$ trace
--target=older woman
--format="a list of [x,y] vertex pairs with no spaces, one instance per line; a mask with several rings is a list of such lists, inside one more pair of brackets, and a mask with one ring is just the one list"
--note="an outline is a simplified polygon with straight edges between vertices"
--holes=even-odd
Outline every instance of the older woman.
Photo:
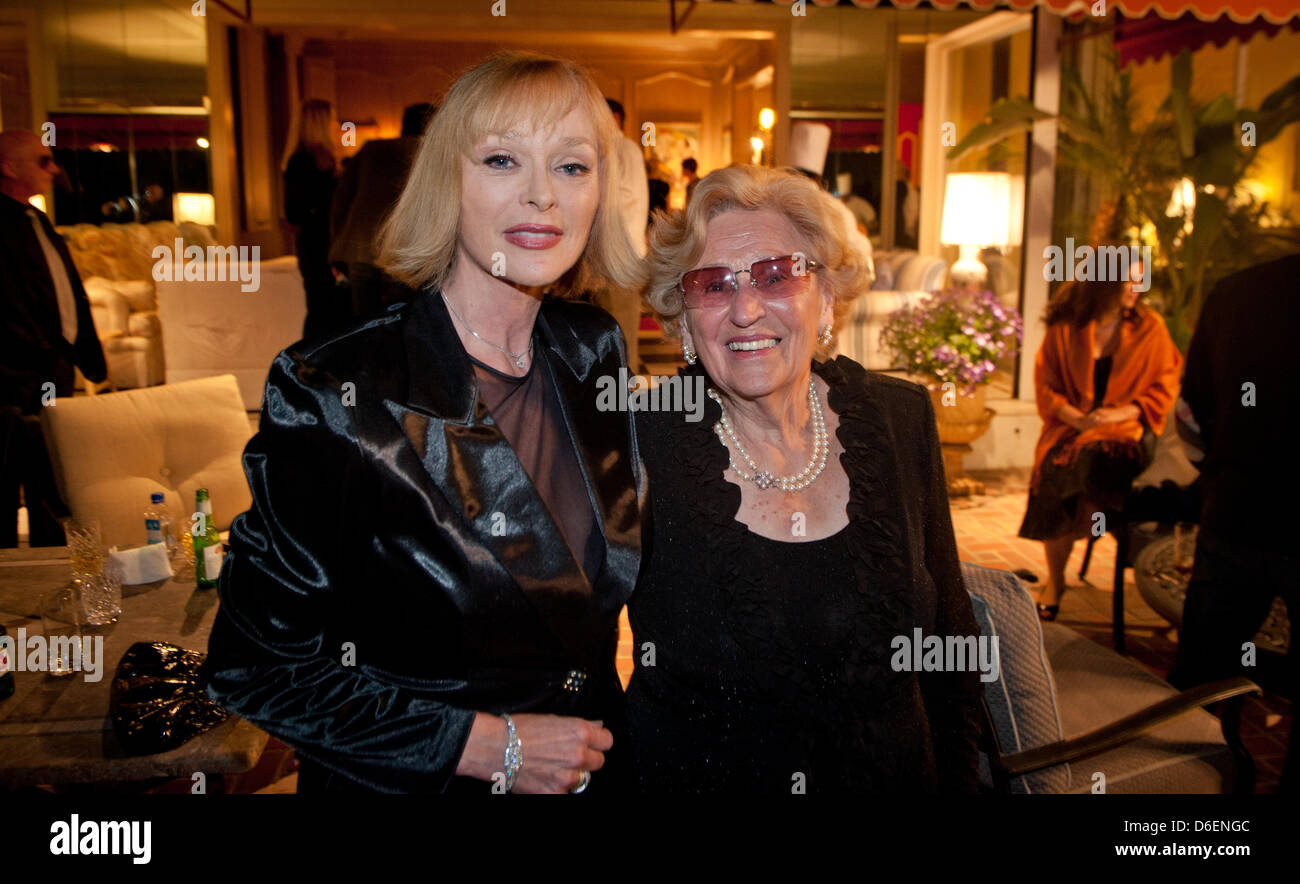
[[613,785],[624,704],[614,662],[618,614],[632,587],[639,560],[643,477],[627,413],[596,411],[599,377],[617,374],[626,361],[621,333],[607,313],[559,297],[590,280],[637,287],[642,267],[612,202],[618,182],[610,167],[619,136],[591,75],[569,62],[528,53],[506,53],[460,76],[427,131],[382,243],[389,271],[421,291],[412,301],[331,339],[290,347],[271,366],[260,429],[243,456],[254,505],[234,522],[205,677],[211,697],[292,744],[302,759],[298,791],[503,792],[599,791]]
[[[1028,505],[1018,536],[1043,541],[1049,576],[1038,603],[1039,618],[1054,621],[1065,586],[1065,568],[1075,540],[1087,536],[1093,525],[1093,514],[1120,507],[1133,480],[1150,461],[1168,413],[1176,400],[1182,358],[1158,313],[1139,303],[1140,296],[1131,279],[1073,282],[1056,294],[1046,312],[1047,331],[1035,363],[1036,401],[1044,426],[1037,442]],[[1133,278],[1141,274],[1141,263],[1129,267]]]
[[744,166],[715,171],[700,182],[684,215],[659,217],[652,232],[650,301],[664,322],[680,331],[689,377],[701,377],[710,397],[705,421],[667,412],[639,414],[637,432],[650,479],[653,529],[630,610],[639,662],[629,686],[629,726],[637,774],[643,788],[661,792],[920,792],[972,790],[976,781],[978,677],[974,671],[916,671],[895,664],[900,640],[923,636],[979,635],[959,573],[932,406],[924,388],[867,371],[846,358],[820,362],[833,340],[835,324],[870,281],[866,257],[852,246],[833,200],[801,174]]

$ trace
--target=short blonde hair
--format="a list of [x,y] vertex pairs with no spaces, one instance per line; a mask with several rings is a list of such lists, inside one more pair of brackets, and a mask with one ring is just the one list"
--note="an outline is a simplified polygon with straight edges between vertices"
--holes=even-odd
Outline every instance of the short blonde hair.
[[[751,165],[737,165],[717,170],[700,180],[684,213],[657,213],[650,234],[650,279],[646,300],[666,328],[680,335],[680,321],[684,306],[679,284],[680,274],[694,267],[705,251],[708,221],[730,210],[753,211],[768,209],[784,213],[804,241],[810,258],[824,265],[819,277],[832,293],[836,328],[854,300],[868,288],[872,280],[872,259],[849,239],[844,219],[833,198],[807,177],[796,172]],[[825,356],[829,347],[820,347],[818,353]]]
[[571,61],[531,52],[511,51],[495,54],[457,77],[425,131],[403,191],[381,234],[379,263],[395,277],[416,288],[443,286],[453,266],[459,237],[462,176],[461,160],[490,133],[502,134],[526,121],[535,129],[561,119],[577,107],[588,114],[596,132],[600,199],[586,247],[575,266],[556,282],[557,294],[571,296],[612,286],[641,290],[645,270],[619,214],[617,165],[619,132],[602,94],[587,69]]

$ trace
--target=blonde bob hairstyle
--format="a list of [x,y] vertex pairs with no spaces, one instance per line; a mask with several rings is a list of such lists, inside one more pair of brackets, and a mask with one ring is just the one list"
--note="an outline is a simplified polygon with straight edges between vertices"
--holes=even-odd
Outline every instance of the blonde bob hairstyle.
[[[834,199],[809,178],[796,172],[751,165],[736,165],[715,171],[699,181],[684,213],[657,213],[650,234],[650,279],[646,300],[665,326],[679,334],[684,305],[678,282],[682,273],[696,267],[705,250],[708,221],[726,212],[770,209],[786,215],[802,241],[788,244],[790,252],[801,251],[824,267],[818,274],[820,284],[828,287],[834,298],[833,311],[836,329],[854,300],[870,286],[872,279],[871,257],[854,246],[847,235],[846,222]],[[819,347],[818,353],[825,356],[829,347]]]
[[559,296],[575,296],[613,286],[641,290],[645,270],[619,214],[617,165],[620,131],[590,72],[572,61],[530,52],[512,51],[495,54],[457,77],[425,131],[403,191],[381,234],[379,263],[395,277],[415,288],[441,288],[450,274],[458,247],[462,190],[462,160],[490,134],[502,134],[527,125],[533,130],[557,123],[576,108],[589,115],[597,138],[599,202],[587,243],[577,263],[551,289]]

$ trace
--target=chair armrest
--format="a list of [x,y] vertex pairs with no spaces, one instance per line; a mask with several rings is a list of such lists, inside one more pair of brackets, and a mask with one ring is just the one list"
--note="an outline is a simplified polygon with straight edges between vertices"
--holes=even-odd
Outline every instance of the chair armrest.
[[1009,777],[1019,776],[1059,764],[1092,756],[1132,741],[1144,733],[1185,712],[1237,696],[1250,693],[1259,694],[1262,690],[1253,682],[1241,675],[1192,688],[1081,736],[1049,744],[1006,756],[990,757],[990,763]]

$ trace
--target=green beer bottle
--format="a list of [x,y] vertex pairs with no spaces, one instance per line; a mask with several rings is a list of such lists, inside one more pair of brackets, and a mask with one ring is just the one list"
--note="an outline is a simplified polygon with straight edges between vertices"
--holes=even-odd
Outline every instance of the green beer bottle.
[[192,528],[192,536],[195,561],[196,583],[198,588],[211,588],[217,585],[224,551],[212,514],[212,508],[207,488],[199,488],[196,493],[196,502]]

